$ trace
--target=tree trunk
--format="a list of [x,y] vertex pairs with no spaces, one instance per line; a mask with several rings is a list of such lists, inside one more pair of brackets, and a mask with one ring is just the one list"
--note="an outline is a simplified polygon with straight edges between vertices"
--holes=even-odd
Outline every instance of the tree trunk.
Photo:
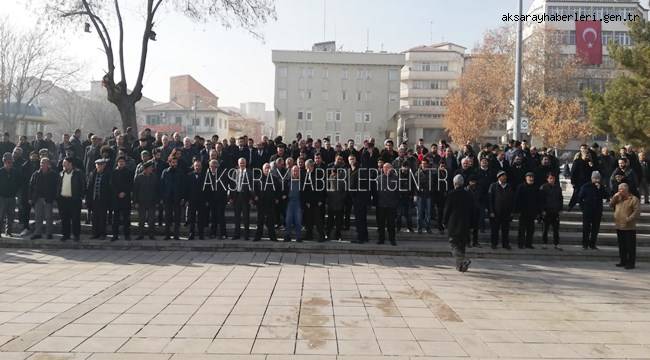
[[138,130],[137,123],[135,103],[129,99],[125,99],[125,100],[116,105],[120,113],[123,130],[125,132],[128,127],[132,128],[134,134],[138,134]]

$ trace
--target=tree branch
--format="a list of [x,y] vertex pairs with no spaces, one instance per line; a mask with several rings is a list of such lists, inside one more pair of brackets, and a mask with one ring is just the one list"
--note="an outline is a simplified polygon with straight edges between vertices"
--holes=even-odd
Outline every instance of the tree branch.
[[124,59],[124,48],[123,50],[124,36],[123,22],[122,18],[118,0],[114,0],[116,12],[117,17],[119,26],[119,56],[121,76],[121,84],[123,82],[122,91],[126,92],[126,81]]
[[[137,80],[135,84],[131,95],[135,98],[134,100],[138,101],[142,96],[142,83],[146,65],[149,38],[152,27],[154,13],[153,10],[153,0],[147,0],[147,14],[143,36],[142,43],[140,65]],[[162,0],[158,0],[158,6]]]

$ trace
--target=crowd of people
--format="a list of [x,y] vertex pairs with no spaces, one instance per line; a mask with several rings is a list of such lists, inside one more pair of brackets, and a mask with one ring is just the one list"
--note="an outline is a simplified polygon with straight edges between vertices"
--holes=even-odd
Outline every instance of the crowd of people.
[[[277,242],[277,229],[284,228],[283,241],[338,240],[354,223],[356,244],[368,242],[368,210],[374,206],[377,225],[377,242],[396,245],[396,233],[402,231],[422,233],[446,232],[457,256],[458,271],[466,271],[470,262],[464,258],[465,246],[479,246],[479,232],[490,231],[490,247],[511,249],[509,232],[513,217],[518,219],[517,244],[519,248],[534,248],[535,221],[543,223],[541,240],[545,247],[551,236],[554,248],[560,250],[559,215],[565,208],[559,177],[561,172],[572,182],[573,194],[566,210],[571,211],[579,204],[583,217],[583,249],[596,249],[604,201],[611,200],[621,247],[621,267],[634,268],[635,223],[638,218],[641,196],[648,203],[649,166],[644,153],[627,145],[615,153],[605,147],[582,145],[571,166],[562,167],[552,148],[533,148],[525,141],[512,141],[503,145],[484,144],[477,148],[467,143],[457,150],[445,141],[427,145],[420,139],[414,147],[385,140],[381,150],[371,138],[358,145],[353,140],[332,144],[329,139],[296,138],[285,143],[283,137],[254,139],[245,136],[227,139],[194,137],[153,133],[148,128],[136,135],[131,128],[123,132],[116,128],[106,138],[91,133],[84,137],[79,129],[71,135],[64,134],[60,143],[55,143],[51,134],[38,133],[31,141],[22,135],[15,144],[6,132],[0,142],[3,165],[0,169],[0,231],[6,223],[6,234],[12,235],[16,207],[21,237],[53,239],[53,210],[57,206],[61,224],[62,241],[80,241],[82,204],[86,206],[93,239],[105,239],[110,225],[111,241],[131,239],[131,217],[134,209],[138,215],[137,239],[155,239],[157,228],[162,227],[165,239],[179,239],[181,224],[187,225],[190,239],[225,239],[228,235],[225,210],[229,203],[234,211],[232,239],[260,240],[266,227],[269,239]],[[253,235],[250,230],[251,208],[257,209],[257,226]],[[32,213],[35,224],[30,228]]]

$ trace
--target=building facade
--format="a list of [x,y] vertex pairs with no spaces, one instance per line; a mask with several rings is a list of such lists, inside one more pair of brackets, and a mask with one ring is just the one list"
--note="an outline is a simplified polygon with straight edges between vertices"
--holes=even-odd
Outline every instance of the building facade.
[[398,142],[406,141],[411,144],[420,139],[424,139],[425,143],[434,143],[441,139],[446,139],[447,135],[444,126],[444,117],[446,112],[445,99],[451,90],[457,87],[457,83],[464,69],[465,55],[465,48],[459,45],[451,43],[443,43],[427,46],[420,46],[404,51],[406,63],[401,72],[400,111],[397,117],[397,132]]
[[170,78],[170,102],[156,104],[142,110],[144,123],[139,125],[140,128],[149,128],[155,131],[169,133],[178,132],[191,136],[197,135],[208,138],[215,134],[224,137],[228,135],[228,117],[221,115],[218,106],[218,97],[189,75],[183,75]]
[[[601,65],[580,65],[577,74],[577,82],[579,91],[590,89],[595,92],[604,92],[607,82],[621,73],[616,64],[609,55],[607,45],[611,42],[626,46],[634,45],[629,35],[628,22],[636,16],[639,19],[648,19],[648,10],[637,0],[602,0],[580,1],[558,0],[534,0],[527,12],[528,15],[541,15],[545,14],[570,15],[575,20],[575,16],[589,16],[598,19],[610,19],[601,23],[601,43],[603,56]],[[576,56],[576,26],[575,21],[559,21],[537,23],[531,21],[524,24],[524,41],[536,31],[552,31],[557,32],[561,45],[560,51],[563,56]],[[573,149],[578,147],[582,140],[574,140],[566,148]],[[583,101],[583,111],[587,112],[586,105]]]
[[348,52],[338,51],[334,42],[315,44],[311,51],[298,51],[272,50],[272,60],[275,65],[275,107],[276,133],[285,137],[292,138],[299,132],[305,137],[320,138],[328,137],[334,142],[343,142],[352,138],[358,143],[370,137],[381,139],[395,136],[394,116],[399,111],[400,71],[405,62],[403,54],[364,52]]

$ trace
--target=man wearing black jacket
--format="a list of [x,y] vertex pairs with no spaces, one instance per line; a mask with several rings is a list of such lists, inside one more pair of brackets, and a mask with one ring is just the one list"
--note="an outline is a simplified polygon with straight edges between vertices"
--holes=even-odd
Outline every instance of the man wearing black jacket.
[[0,170],[0,234],[4,229],[4,220],[7,219],[6,233],[8,236],[12,236],[12,226],[14,218],[16,203],[15,199],[20,185],[21,174],[14,167],[14,162],[11,153],[5,153],[2,157],[3,166]]
[[496,249],[499,241],[499,231],[501,234],[502,248],[509,250],[511,249],[509,242],[509,230],[514,200],[514,192],[511,185],[507,181],[507,176],[505,171],[500,171],[497,175],[497,182],[491,184],[488,193],[488,208],[491,225],[491,245],[492,249]]
[[82,202],[86,188],[84,176],[80,170],[73,167],[73,158],[64,158],[62,165],[63,169],[59,176],[57,188],[58,207],[61,218],[62,228],[62,235],[61,242],[70,239],[71,231],[75,242],[80,241],[80,222]]
[[113,196],[113,207],[114,211],[112,229],[113,237],[111,241],[115,241],[119,240],[119,228],[122,224],[125,240],[130,240],[130,226],[131,204],[131,196],[133,189],[134,172],[126,167],[126,159],[120,156],[117,160],[117,167],[111,174],[111,181]]
[[[247,168],[247,163],[246,159],[242,157],[237,161],[238,168],[232,171],[232,175],[231,179],[232,183],[230,188],[231,200],[234,206],[234,217],[235,227],[233,240],[238,240],[241,236],[241,225],[243,219],[244,233],[244,239],[249,241],[250,221],[250,203],[252,199],[252,194],[253,190],[252,185],[253,180],[252,173]],[[243,142],[243,138],[239,140]]]
[[111,207],[113,198],[112,193],[110,176],[110,172],[106,171],[108,159],[98,159],[95,163],[95,169],[90,175],[87,182],[86,200],[87,204],[93,208],[93,214],[92,223],[93,235],[91,239],[104,239],[106,235],[107,217],[107,212]]
[[535,220],[539,214],[539,204],[540,200],[539,195],[539,189],[535,184],[534,174],[531,172],[525,173],[525,182],[518,187],[515,196],[515,212],[519,213],[518,246],[521,249],[525,248],[534,250],[533,241],[535,226]]
[[216,159],[210,160],[203,184],[203,191],[205,192],[208,203],[208,217],[210,225],[210,232],[209,237],[212,239],[216,238],[218,233],[222,240],[227,238],[225,219],[225,208],[227,201],[227,192],[228,190],[226,169],[223,167],[222,162]]
[[181,208],[184,204],[185,200],[185,194],[183,190],[185,174],[178,168],[178,159],[170,154],[169,167],[163,170],[161,177],[161,197],[165,207],[165,240],[169,240],[171,236],[170,228],[173,222],[174,228],[174,240],[180,240],[180,228]]
[[139,235],[136,240],[143,240],[145,231],[145,221],[149,227],[148,232],[150,240],[155,240],[155,213],[157,204],[160,202],[159,177],[155,172],[153,160],[150,160],[142,164],[143,172],[135,176],[133,187],[133,202],[138,211],[139,223]]
[[[53,206],[56,195],[58,178],[56,173],[50,169],[50,161],[46,158],[40,159],[40,169],[32,174],[29,185],[30,202],[34,208],[35,214],[35,226],[33,235],[31,237],[32,240],[39,239],[45,234],[47,239],[52,239],[53,211]],[[43,226],[43,221],[47,222],[44,230]]]
[[349,193],[352,201],[354,212],[356,233],[357,235],[354,243],[368,243],[367,210],[370,203],[369,172],[367,168],[360,168],[356,155],[348,155],[348,162],[350,166],[348,180],[349,178]]
[[461,272],[466,272],[471,262],[465,258],[465,251],[466,247],[469,242],[472,214],[474,209],[472,195],[463,188],[464,182],[463,178],[461,174],[457,174],[453,179],[454,190],[448,193],[445,205],[443,222],[448,231],[449,240],[451,245],[452,253],[456,260],[456,269]]
[[385,240],[385,231],[387,230],[388,234],[388,238],[391,245],[396,246],[395,231],[395,227],[396,209],[399,203],[399,194],[398,189],[399,187],[398,178],[394,169],[390,163],[385,163],[382,169],[382,173],[377,180],[377,187],[375,191],[377,224],[379,233],[378,238],[378,244],[383,244]]
[[591,182],[583,185],[579,190],[577,200],[583,213],[582,217],[583,221],[583,237],[582,241],[583,249],[597,249],[596,245],[602,217],[603,207],[603,200],[608,198],[606,190],[604,186],[601,182],[601,174],[597,171],[593,171],[591,177]]
[[203,189],[204,179],[205,179],[202,168],[202,164],[200,159],[195,159],[192,165],[192,172],[187,174],[186,185],[185,185],[187,193],[186,198],[188,205],[188,215],[189,235],[188,240],[194,240],[197,233],[199,240],[204,240],[204,234],[206,214],[206,204],[207,202],[206,195]]
[[257,217],[257,230],[253,241],[260,241],[263,234],[263,229],[265,225],[268,231],[270,240],[277,241],[275,230],[275,219],[274,210],[279,203],[279,200],[282,194],[279,182],[271,173],[271,165],[267,163],[262,166],[262,175],[260,180],[255,182],[254,186],[255,194],[255,200],[258,212]]
[[559,245],[559,214],[562,210],[563,206],[563,198],[561,186],[557,182],[557,176],[551,172],[546,176],[547,182],[540,187],[540,198],[543,220],[543,227],[542,240],[545,247],[548,242],[548,234],[549,228],[552,228],[553,234],[553,242],[555,249],[560,250]]
[[318,234],[318,242],[325,241],[324,225],[322,219],[322,210],[326,200],[325,172],[316,171],[315,161],[310,159],[305,162],[306,167],[305,182],[303,187],[305,208],[303,224],[304,224],[306,233],[305,240],[312,240],[313,236],[313,227],[316,227]]

